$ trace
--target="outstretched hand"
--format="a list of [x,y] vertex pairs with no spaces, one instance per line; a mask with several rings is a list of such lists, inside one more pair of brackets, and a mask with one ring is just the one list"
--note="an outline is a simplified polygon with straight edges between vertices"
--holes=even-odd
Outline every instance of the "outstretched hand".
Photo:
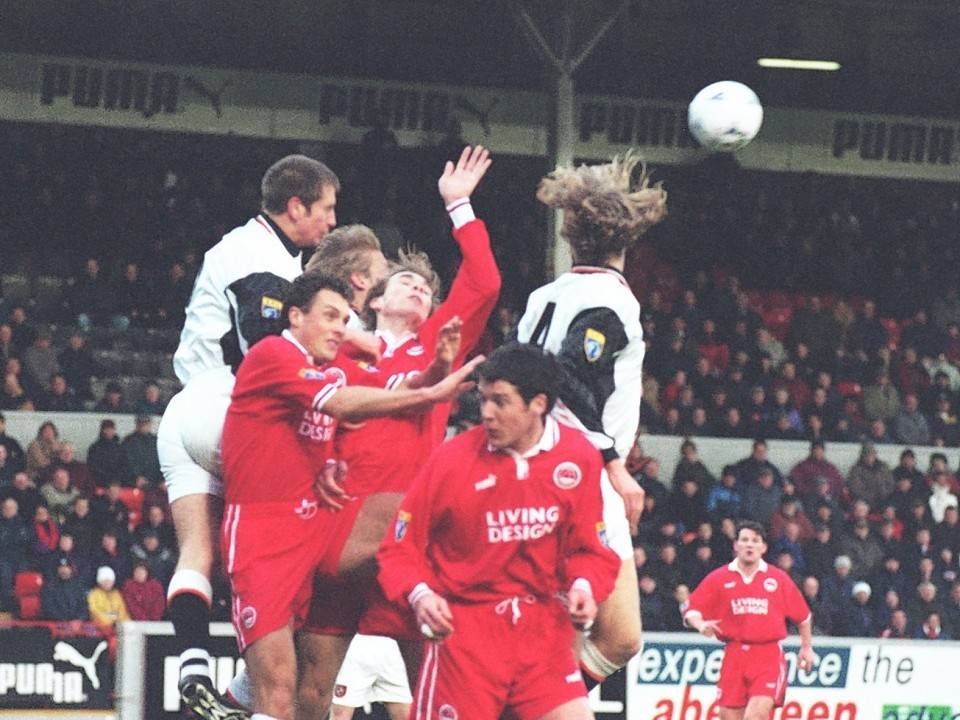
[[485,174],[491,163],[488,150],[479,145],[475,147],[466,146],[456,164],[448,160],[441,176],[438,181],[439,192],[445,204],[449,205],[455,201],[469,198]]
[[458,315],[454,316],[445,324],[439,330],[435,352],[435,358],[442,362],[452,365],[460,351],[462,338],[462,328],[463,324]]

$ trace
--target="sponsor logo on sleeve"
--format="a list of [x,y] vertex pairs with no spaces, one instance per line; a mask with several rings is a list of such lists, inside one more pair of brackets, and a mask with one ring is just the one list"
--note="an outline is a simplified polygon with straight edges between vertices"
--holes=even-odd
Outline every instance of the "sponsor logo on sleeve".
[[394,535],[397,542],[401,541],[405,536],[409,522],[412,516],[409,512],[401,510],[398,513],[396,522]]

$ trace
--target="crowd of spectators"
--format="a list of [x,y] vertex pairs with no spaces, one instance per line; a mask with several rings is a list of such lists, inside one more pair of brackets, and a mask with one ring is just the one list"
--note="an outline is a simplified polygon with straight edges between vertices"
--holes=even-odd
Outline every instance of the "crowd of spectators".
[[[816,610],[818,632],[838,634],[960,636],[956,519],[957,482],[950,467],[910,468],[909,452],[898,468],[885,468],[870,449],[877,444],[958,447],[960,386],[960,196],[955,185],[743,171],[728,155],[692,166],[653,168],[669,192],[670,217],[629,254],[625,275],[641,301],[646,348],[642,433],[803,440],[811,443],[811,458],[795,468],[764,468],[752,457],[713,478],[688,442],[674,475],[663,483],[656,459],[633,457],[633,466],[650,502],[636,552],[647,628],[677,627],[677,604],[706,571],[729,557],[733,520],[758,515],[771,526],[770,561],[788,567]],[[143,397],[128,397],[89,346],[145,328],[175,334],[202,254],[227,231],[257,212],[261,169],[284,153],[304,151],[323,157],[344,181],[338,205],[338,223],[364,222],[375,229],[389,257],[408,244],[426,251],[447,279],[459,261],[433,190],[438,167],[465,143],[456,126],[429,148],[401,148],[388,130],[375,128],[358,147],[32,124],[2,123],[0,250],[6,272],[59,279],[58,291],[44,301],[4,296],[0,310],[0,358],[5,364],[0,409],[79,410],[157,416],[167,399],[156,381],[144,382]],[[25,564],[90,592],[102,567],[110,567],[122,592],[140,562],[162,589],[176,553],[148,437],[119,438],[107,422],[82,464],[46,423],[25,452],[0,441],[0,485],[4,499],[3,558],[26,532],[28,546],[3,564],[3,609],[9,609],[9,569]],[[535,182],[548,169],[544,158],[497,156],[490,178],[474,200],[489,226],[505,285],[485,341],[488,349],[511,337],[530,291],[546,279],[546,214],[534,201]],[[830,442],[863,443],[862,458],[848,474],[831,467],[822,450]],[[144,517],[134,529],[119,490],[138,487],[146,494]],[[889,576],[906,581],[891,599]],[[126,605],[154,608],[148,597]],[[941,631],[926,610],[938,610]]]
[[150,416],[137,416],[134,431],[120,439],[112,419],[103,419],[99,438],[86,450],[87,461],[78,460],[74,444],[61,440],[55,422],[44,421],[26,448],[6,433],[5,417],[0,416],[0,612],[17,613],[15,578],[18,573],[35,572],[42,576],[41,611],[39,618],[53,621],[86,620],[107,627],[122,619],[161,620],[165,609],[165,590],[176,563],[177,549],[157,457],[156,440]]
[[943,453],[933,452],[928,468],[918,469],[914,450],[905,448],[895,468],[878,458],[875,444],[864,440],[857,462],[845,474],[828,458],[826,441],[812,439],[808,456],[789,469],[778,467],[768,456],[766,440],[754,440],[751,453],[714,476],[699,458],[696,442],[686,438],[671,476],[663,471],[659,459],[644,456],[639,444],[627,465],[646,492],[646,504],[635,546],[645,629],[682,631],[679,607],[708,572],[731,561],[736,522],[745,518],[762,523],[768,531],[767,561],[788,573],[802,590],[813,613],[815,634],[854,637],[960,639],[960,483]]

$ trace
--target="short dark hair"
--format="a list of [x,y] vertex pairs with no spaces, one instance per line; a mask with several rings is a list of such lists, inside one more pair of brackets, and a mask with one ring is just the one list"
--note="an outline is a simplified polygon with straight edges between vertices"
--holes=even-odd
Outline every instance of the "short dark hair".
[[493,382],[502,380],[514,386],[527,404],[539,393],[547,397],[547,411],[551,410],[556,400],[560,386],[561,368],[553,356],[545,353],[537,346],[523,343],[511,342],[496,349],[478,368],[478,378],[484,382]]
[[736,537],[739,539],[740,532],[744,530],[749,530],[755,532],[761,539],[765,544],[767,541],[767,531],[763,524],[750,520],[740,520],[736,526]]
[[261,184],[262,207],[265,212],[273,214],[281,214],[285,211],[290,198],[298,197],[308,208],[322,196],[325,187],[330,186],[336,191],[340,191],[340,182],[335,173],[323,163],[303,155],[293,154],[285,157],[273,164],[264,174]]
[[329,290],[340,295],[349,302],[353,297],[353,289],[340,279],[321,270],[315,269],[304,273],[295,279],[285,293],[283,310],[285,320],[289,324],[289,312],[292,307],[297,307],[304,311],[309,311],[318,293],[323,290]]

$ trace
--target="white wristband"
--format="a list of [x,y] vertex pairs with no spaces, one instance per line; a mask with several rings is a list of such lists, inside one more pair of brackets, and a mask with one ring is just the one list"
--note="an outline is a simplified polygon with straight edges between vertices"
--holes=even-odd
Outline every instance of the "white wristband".
[[416,608],[416,603],[425,596],[429,594],[435,594],[433,590],[424,582],[419,582],[408,595],[407,599],[409,604],[412,608]]
[[570,590],[580,590],[585,592],[593,598],[592,587],[591,583],[587,580],[583,578],[576,578],[572,584]]
[[466,224],[476,219],[471,203],[469,198],[463,198],[452,202],[445,207],[447,211],[455,229],[459,229]]

